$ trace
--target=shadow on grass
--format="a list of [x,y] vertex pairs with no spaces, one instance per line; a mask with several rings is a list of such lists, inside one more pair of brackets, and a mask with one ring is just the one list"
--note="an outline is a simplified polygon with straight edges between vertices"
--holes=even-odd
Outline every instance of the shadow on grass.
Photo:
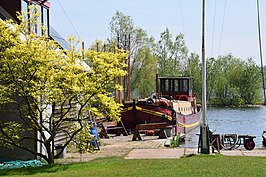
[[70,164],[69,165],[67,164],[62,165],[58,164],[54,164],[56,165],[47,165],[39,167],[27,167],[23,168],[9,169],[0,170],[0,176],[17,175],[32,175],[40,173],[54,173],[66,170],[68,169]]

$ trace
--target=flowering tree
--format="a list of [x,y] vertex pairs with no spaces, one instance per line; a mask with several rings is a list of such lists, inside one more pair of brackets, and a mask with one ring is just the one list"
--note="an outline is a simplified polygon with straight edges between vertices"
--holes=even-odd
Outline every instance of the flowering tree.
[[[25,20],[20,16],[21,23],[18,25],[11,21],[4,22],[0,21],[0,105],[1,111],[9,107],[15,108],[16,117],[12,119],[8,117],[1,118],[0,123],[0,145],[21,148],[44,159],[50,164],[54,163],[54,159],[58,157],[63,150],[58,154],[54,154],[54,141],[59,132],[64,131],[66,137],[62,147],[65,148],[71,141],[84,127],[83,122],[92,114],[106,114],[113,119],[119,120],[120,112],[120,105],[115,102],[111,95],[113,89],[106,89],[114,87],[113,78],[121,77],[125,75],[124,67],[124,61],[127,56],[127,53],[120,51],[116,53],[99,53],[91,51],[80,51],[75,49],[75,39],[70,39],[71,47],[69,51],[60,50],[55,41],[51,40],[46,36],[39,36],[33,32],[34,25],[30,24],[36,22],[37,15],[33,14],[30,20]],[[24,141],[41,144],[44,151],[39,152],[25,145]],[[65,129],[61,127],[70,127],[75,124],[79,124],[78,129]],[[121,88],[117,84],[115,87]]]

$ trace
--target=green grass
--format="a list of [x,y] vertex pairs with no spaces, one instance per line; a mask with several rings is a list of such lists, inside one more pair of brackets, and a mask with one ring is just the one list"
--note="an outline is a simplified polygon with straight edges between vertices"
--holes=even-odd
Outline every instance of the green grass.
[[179,159],[171,159],[139,160],[126,160],[120,157],[104,158],[98,159],[85,163],[81,163],[61,165],[57,164],[58,165],[39,167],[8,170],[0,170],[0,176],[24,176],[53,177],[66,177],[81,176],[83,177],[90,176],[94,177],[99,176],[117,176],[121,177],[128,176],[148,176],[146,177],[155,176],[192,176],[196,177],[201,176],[219,176],[223,177],[226,176],[241,177],[266,176],[266,158],[262,157],[233,157],[218,155],[198,155]]

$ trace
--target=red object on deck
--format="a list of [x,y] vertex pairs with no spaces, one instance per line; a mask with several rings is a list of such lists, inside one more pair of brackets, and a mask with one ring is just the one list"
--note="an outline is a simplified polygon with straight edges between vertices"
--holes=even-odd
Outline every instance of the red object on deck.
[[153,136],[154,134],[154,130],[147,130],[146,133],[147,136]]

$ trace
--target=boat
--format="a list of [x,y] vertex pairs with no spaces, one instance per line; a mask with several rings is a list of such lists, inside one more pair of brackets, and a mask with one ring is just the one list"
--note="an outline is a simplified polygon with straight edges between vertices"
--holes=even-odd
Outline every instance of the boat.
[[123,103],[123,109],[121,113],[121,120],[125,128],[128,130],[134,131],[137,124],[159,123],[166,122],[170,126],[174,128],[176,133],[184,134],[189,132],[195,128],[200,124],[201,113],[200,108],[196,101],[196,95],[192,91],[192,85],[193,77],[159,77],[157,73],[156,78],[156,93],[152,97],[135,100],[131,101],[127,101]]
[[266,131],[263,131],[262,136],[263,141],[262,142],[264,147],[266,147]]

